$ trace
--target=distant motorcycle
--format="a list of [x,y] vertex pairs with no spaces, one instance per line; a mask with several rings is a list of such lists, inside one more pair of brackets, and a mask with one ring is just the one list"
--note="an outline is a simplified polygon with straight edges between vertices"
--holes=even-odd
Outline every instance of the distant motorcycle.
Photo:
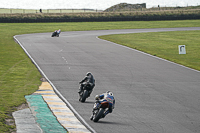
[[61,32],[60,28],[59,30],[57,30],[53,32],[51,37],[55,37],[53,36],[59,37],[59,35]]
[[100,120],[98,119],[105,118],[103,116],[106,111],[108,110],[109,106],[109,105],[108,101],[102,102],[101,103],[97,101],[94,105],[93,110],[93,116],[91,118],[92,121],[97,122]]
[[56,30],[55,32],[53,32],[51,37],[56,37],[54,36],[59,37],[59,35]]
[[84,82],[83,84],[84,86],[80,93],[79,94],[79,101],[81,102],[85,102],[86,98],[90,97],[89,96],[90,90],[91,92],[92,86],[91,88],[92,84],[89,82]]

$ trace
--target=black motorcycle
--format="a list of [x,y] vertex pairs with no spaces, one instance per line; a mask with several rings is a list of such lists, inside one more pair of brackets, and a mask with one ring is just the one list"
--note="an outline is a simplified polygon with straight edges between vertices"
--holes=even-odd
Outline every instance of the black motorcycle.
[[53,32],[51,37],[56,37],[54,36],[59,37],[59,35],[56,31],[54,32]]
[[103,116],[106,111],[108,110],[109,106],[109,105],[108,101],[102,102],[101,103],[97,101],[94,105],[93,110],[93,115],[90,119],[95,122],[98,122],[100,120],[98,119],[105,118]]
[[79,94],[79,101],[81,102],[85,102],[86,98],[88,98],[92,90],[92,84],[89,82],[84,82],[83,84],[83,88]]

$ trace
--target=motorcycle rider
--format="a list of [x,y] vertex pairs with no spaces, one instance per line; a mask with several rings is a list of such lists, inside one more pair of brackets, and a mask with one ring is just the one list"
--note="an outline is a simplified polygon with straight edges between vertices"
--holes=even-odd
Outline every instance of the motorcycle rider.
[[59,30],[55,30],[54,32],[55,36],[59,37],[59,35],[61,32],[60,28]]
[[[112,113],[113,110],[115,106],[115,99],[113,93],[111,91],[107,91],[107,92],[100,95],[96,95],[95,98],[97,105],[96,103],[96,107],[93,108],[93,113],[95,109],[103,102],[108,101],[109,103],[109,107],[107,111],[103,114],[102,118],[104,118],[108,113]],[[92,120],[93,118],[93,114],[90,119]]]
[[79,82],[80,86],[78,93],[79,93],[83,91],[84,84],[85,86],[88,81],[89,83],[91,88],[90,89],[88,96],[89,97],[92,92],[95,85],[95,81],[94,77],[91,72],[87,72],[85,77],[84,77],[82,81]]
[[59,31],[58,29],[57,32],[56,30],[58,37],[61,32],[60,28]]

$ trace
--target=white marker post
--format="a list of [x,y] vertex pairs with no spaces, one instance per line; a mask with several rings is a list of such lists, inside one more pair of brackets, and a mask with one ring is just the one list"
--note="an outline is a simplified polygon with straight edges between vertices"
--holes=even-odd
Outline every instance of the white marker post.
[[186,50],[185,45],[180,45],[178,46],[179,52],[179,54],[186,54]]

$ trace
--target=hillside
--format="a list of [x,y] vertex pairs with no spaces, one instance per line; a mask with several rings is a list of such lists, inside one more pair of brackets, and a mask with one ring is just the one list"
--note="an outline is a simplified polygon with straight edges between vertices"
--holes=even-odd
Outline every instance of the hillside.
[[146,3],[138,4],[131,4],[125,3],[122,3],[115,5],[105,10],[104,11],[104,12],[119,11],[128,11],[140,9],[142,8],[146,8]]
[[179,6],[175,7],[161,7],[158,5],[157,7],[147,8],[146,7],[146,3],[138,4],[131,4],[125,3],[121,3],[116,5],[109,7],[111,8],[107,8],[107,9],[103,11],[106,12],[117,12],[132,11],[160,11],[164,10],[162,11],[167,10],[198,10],[200,9],[200,5],[196,6],[192,6],[182,7]]

